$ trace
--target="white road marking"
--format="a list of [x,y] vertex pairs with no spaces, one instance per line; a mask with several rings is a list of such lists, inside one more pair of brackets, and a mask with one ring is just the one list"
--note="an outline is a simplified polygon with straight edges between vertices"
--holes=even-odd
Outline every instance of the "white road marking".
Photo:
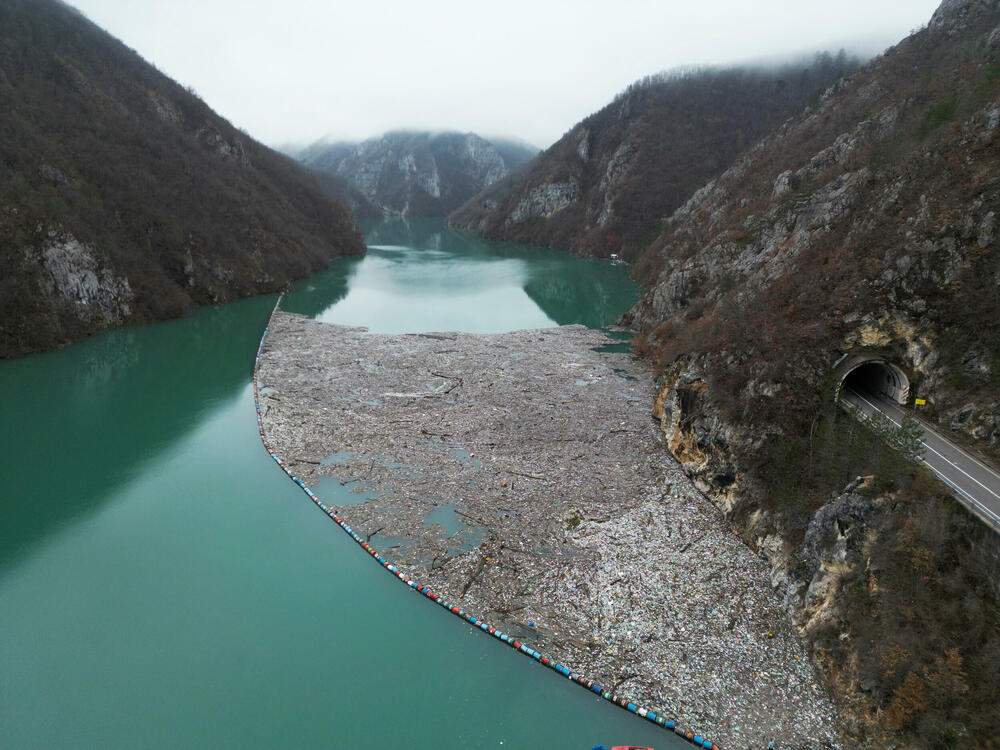
[[[971,454],[954,445],[950,440],[937,431],[925,421],[914,414],[914,419],[923,427],[926,432],[932,435],[944,443],[954,447],[956,451],[961,453],[963,456],[994,477],[1000,482],[1000,475],[993,469]],[[873,408],[879,410],[886,416],[891,419],[885,411],[865,400]],[[898,412],[903,411],[894,403],[888,405]],[[853,393],[863,399],[865,398],[858,392],[848,389],[848,393]]]
[[993,512],[962,489],[946,476],[922,459],[936,476],[963,497],[990,520],[995,526],[1000,526],[1000,516]]
[[[934,448],[925,441],[920,441],[924,446],[950,465],[987,491],[1000,501],[1000,495],[971,475]],[[900,423],[896,421],[877,406],[873,404],[863,396],[855,392],[855,394],[873,409],[877,411],[888,419],[898,427],[902,427]],[[961,450],[954,446],[950,446],[958,452],[964,454]],[[940,436],[936,436],[946,443]]]
[[[996,478],[1000,483],[1000,474],[971,454],[962,451],[963,455],[979,466],[982,469]],[[935,430],[928,424],[918,417],[915,417],[928,433],[933,435],[943,442],[950,444],[950,441]]]
[[[954,481],[949,478],[938,469],[929,463],[925,458],[920,459],[925,464],[947,484],[967,499],[996,523],[1000,518],[996,513],[984,506],[966,491],[957,486]],[[922,439],[921,444],[995,497],[1000,499],[1000,495],[969,474]],[[859,399],[869,406],[872,410],[877,411],[898,427],[902,426],[890,416],[859,393],[848,389],[846,393]],[[932,430],[927,429],[941,441],[950,445],[946,440]],[[964,452],[952,446],[958,452],[965,456]]]

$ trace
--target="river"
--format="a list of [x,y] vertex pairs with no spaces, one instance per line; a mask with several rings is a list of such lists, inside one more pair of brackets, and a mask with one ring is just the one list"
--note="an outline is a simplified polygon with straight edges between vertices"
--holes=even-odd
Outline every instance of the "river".
[[[256,345],[276,297],[268,296],[201,310],[182,320],[110,332],[60,351],[0,363],[4,413],[0,440],[0,746],[7,748],[375,748],[589,748],[596,743],[690,747],[672,735],[599,699],[457,620],[398,584],[318,511],[269,459],[257,436],[250,381]],[[445,330],[496,331],[570,323],[610,324],[638,296],[623,267],[471,237],[430,219],[368,226],[369,256],[335,261],[330,269],[298,284],[282,308],[327,320],[391,332]]]

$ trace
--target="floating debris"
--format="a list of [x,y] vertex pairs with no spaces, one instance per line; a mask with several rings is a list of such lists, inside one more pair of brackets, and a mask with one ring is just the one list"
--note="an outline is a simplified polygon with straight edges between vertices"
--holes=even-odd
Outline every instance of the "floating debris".
[[[609,342],[604,334],[578,326],[492,335],[386,336],[277,313],[259,361],[261,425],[276,454],[298,457],[287,469],[306,489],[325,475],[364,489],[373,499],[353,506],[321,495],[315,500],[403,579],[418,580],[459,615],[485,619],[511,643],[572,679],[585,673],[594,692],[629,709],[698,731],[725,746],[764,745],[773,738],[791,746],[836,747],[834,711],[817,681],[806,651],[790,633],[778,599],[768,586],[768,567],[729,530],[718,511],[695,489],[667,451],[649,413],[656,385],[644,365],[625,353],[594,351]],[[427,516],[447,506],[467,528],[450,533]],[[387,537],[411,542],[390,551],[378,543]],[[345,457],[341,463],[320,463],[332,454]]]

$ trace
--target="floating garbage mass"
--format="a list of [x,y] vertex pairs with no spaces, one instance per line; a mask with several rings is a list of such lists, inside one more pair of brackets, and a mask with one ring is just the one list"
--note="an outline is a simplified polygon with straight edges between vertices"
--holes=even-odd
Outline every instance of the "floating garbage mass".
[[413,590],[486,633],[604,699],[686,739],[696,746],[712,750],[722,750],[719,746],[672,720],[611,693],[584,676],[573,672],[568,668],[542,655],[523,642],[498,630],[427,587],[407,578],[399,568],[382,556],[329,507],[299,478],[293,474],[291,470],[273,450],[265,433],[258,392],[258,370],[261,353],[274,315],[277,311],[283,298],[283,294],[278,298],[262,334],[255,359],[253,374],[254,403],[259,434],[266,451],[276,463],[310,498],[327,516],[335,522],[363,549],[385,569]]

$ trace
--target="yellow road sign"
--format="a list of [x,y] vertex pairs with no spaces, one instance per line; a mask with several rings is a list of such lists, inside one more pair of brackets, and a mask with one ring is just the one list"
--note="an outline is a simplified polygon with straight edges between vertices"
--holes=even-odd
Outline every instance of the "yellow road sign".
[[914,403],[916,404],[914,405],[926,405],[926,399],[916,398]]

